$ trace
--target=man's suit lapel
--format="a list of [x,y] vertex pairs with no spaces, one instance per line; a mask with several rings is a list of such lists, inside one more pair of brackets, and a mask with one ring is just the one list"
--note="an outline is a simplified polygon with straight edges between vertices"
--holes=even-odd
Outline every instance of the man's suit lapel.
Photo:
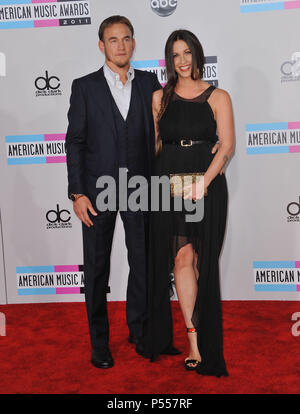
[[117,133],[115,125],[115,121],[112,106],[112,98],[110,90],[104,75],[103,66],[98,72],[97,80],[95,89],[94,94],[95,92],[96,101],[99,107],[103,114],[104,119],[106,124],[112,129],[115,140],[117,140]]
[[[152,108],[152,94],[150,98],[150,102],[147,103],[147,94],[148,92],[145,84],[144,86],[142,82],[143,80],[143,72],[138,71],[140,72],[136,72],[136,80],[139,92],[143,103],[144,123],[146,143],[147,147],[148,165],[149,173],[151,170],[152,158],[152,154],[154,154],[154,150],[155,146],[154,139],[155,139],[153,134],[151,134],[150,127],[150,119]],[[150,143],[153,138],[153,144]],[[149,101],[149,96],[148,99]]]
[[[95,97],[95,101],[97,105],[103,114],[106,123],[112,130],[115,139],[117,142],[117,133],[115,125],[115,122],[112,105],[112,98],[110,90],[104,75],[103,66],[97,73],[97,81],[95,84],[95,88],[93,92]],[[147,91],[143,82],[143,72],[139,71],[136,71],[135,79],[138,90],[143,103],[143,110],[145,131],[147,139],[146,138],[149,154],[151,151],[149,140],[150,132],[150,122],[151,102],[147,104]]]
[[135,78],[136,82],[143,104],[143,108],[144,120],[146,136],[149,137],[150,133],[149,126],[150,125],[149,118],[149,109],[147,105],[145,84],[143,87],[142,82],[143,76],[143,72],[139,72],[135,71]]

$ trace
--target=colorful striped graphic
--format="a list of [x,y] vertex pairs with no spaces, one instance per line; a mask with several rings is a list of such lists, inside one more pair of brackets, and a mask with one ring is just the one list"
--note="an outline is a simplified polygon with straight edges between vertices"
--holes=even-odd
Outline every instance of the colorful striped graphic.
[[132,67],[136,69],[154,68],[159,67],[165,67],[165,61],[164,59],[160,59],[158,60],[150,60],[132,61],[131,63]]
[[0,29],[32,28],[51,27],[91,24],[89,5],[89,0],[84,1],[80,0],[0,0]]
[[162,86],[163,87],[164,87],[167,81],[167,77],[165,65],[165,60],[163,59],[157,59],[155,60],[149,60],[131,61],[131,66],[136,69],[142,70],[149,71],[156,73],[159,81]]
[[[20,135],[6,136],[5,140],[7,147],[7,159],[8,165],[33,164],[43,164],[62,163],[66,163],[66,155],[62,155],[48,154],[47,153],[48,149],[46,144],[52,142],[55,146],[55,143],[65,143],[65,134],[36,134],[34,135]],[[37,148],[36,152],[40,152],[44,155],[42,156],[31,155],[27,157],[25,156],[12,157],[14,156],[9,155],[23,149],[22,144],[26,145],[25,146],[25,151],[30,149],[30,146],[39,143],[42,145]],[[21,144],[21,148],[19,149],[18,145]],[[62,148],[59,149],[62,151]]]
[[[141,70],[151,71],[156,73],[159,81],[163,87],[167,82],[167,76],[165,59],[155,59],[153,60],[146,60],[132,61],[131,64],[133,68]],[[203,79],[215,86],[218,87],[218,74],[217,67],[218,63],[217,60],[217,56],[205,56],[204,74]]]
[[[277,122],[273,123],[264,123],[246,124],[247,154],[251,155],[256,154],[267,154],[290,153],[300,153],[300,122]],[[268,141],[268,134],[271,136],[276,134],[275,132],[276,130],[280,136],[280,132],[286,134],[287,143],[284,145],[275,144],[277,145],[268,144],[260,145],[249,145],[252,135],[261,135],[260,139],[264,140],[265,136]]]
[[[66,294],[80,294],[84,293],[84,288],[82,283],[78,279],[81,275],[83,271],[83,265],[56,265],[52,266],[22,266],[16,267],[16,271],[18,283],[18,295],[43,295]],[[68,276],[69,279],[73,280],[73,287],[68,283],[64,287],[63,276]],[[24,284],[30,285],[39,285],[32,287],[23,287]],[[41,281],[44,281],[44,286],[39,286]],[[74,282],[76,278],[76,284]]]
[[299,9],[300,7],[300,2],[299,0],[297,1],[269,1],[267,4],[266,2],[249,4],[245,4],[244,5],[245,1],[241,1],[240,10],[241,13],[263,12],[267,11],[284,10]]
[[300,292],[300,261],[254,261],[253,264],[254,281],[254,285],[255,291],[277,291],[281,292],[285,291],[294,292]]

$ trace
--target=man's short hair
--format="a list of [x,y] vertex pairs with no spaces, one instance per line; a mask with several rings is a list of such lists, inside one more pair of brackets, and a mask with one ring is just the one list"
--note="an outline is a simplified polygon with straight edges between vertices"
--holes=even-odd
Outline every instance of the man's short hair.
[[98,33],[99,37],[99,40],[103,41],[104,32],[106,28],[114,24],[118,24],[119,23],[127,25],[131,32],[133,38],[134,34],[134,29],[129,19],[124,16],[116,15],[112,16],[111,16],[105,19],[100,25]]

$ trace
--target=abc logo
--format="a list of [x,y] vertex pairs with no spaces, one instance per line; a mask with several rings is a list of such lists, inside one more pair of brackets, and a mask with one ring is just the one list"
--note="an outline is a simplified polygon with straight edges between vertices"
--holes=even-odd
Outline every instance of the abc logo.
[[153,11],[157,14],[162,17],[166,17],[170,15],[176,10],[177,4],[177,0],[151,0],[151,7]]
[[58,89],[60,86],[60,81],[58,77],[54,76],[49,77],[48,72],[49,71],[45,71],[45,77],[38,77],[35,81],[35,85],[38,90],[42,91],[46,89],[49,90],[51,89],[54,90]]

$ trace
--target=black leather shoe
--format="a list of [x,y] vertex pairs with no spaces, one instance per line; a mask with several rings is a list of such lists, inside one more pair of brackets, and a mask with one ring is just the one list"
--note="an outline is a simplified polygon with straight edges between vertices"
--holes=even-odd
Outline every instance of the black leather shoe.
[[100,350],[97,350],[93,349],[92,351],[91,362],[95,367],[104,369],[113,367],[114,365],[114,361],[111,354],[109,348],[104,348]]

